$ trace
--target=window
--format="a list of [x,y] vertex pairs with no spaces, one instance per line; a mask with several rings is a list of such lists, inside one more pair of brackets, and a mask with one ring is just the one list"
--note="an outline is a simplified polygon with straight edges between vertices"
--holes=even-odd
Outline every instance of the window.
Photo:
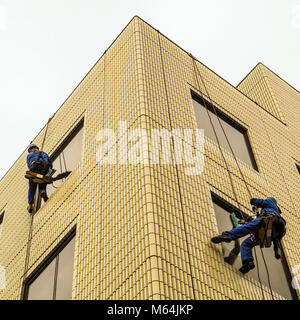
[[75,245],[75,236],[73,232],[71,237],[69,236],[67,241],[55,252],[57,252],[52,259],[48,259],[48,263],[45,263],[29,280],[26,285],[25,299],[30,300],[71,300],[72,296],[72,286]]
[[[222,112],[216,109],[218,115],[217,117],[212,106],[209,102],[205,102],[206,106],[204,106],[203,99],[199,97],[199,96],[192,92],[192,99],[198,128],[204,129],[205,136],[212,140],[217,142],[217,140],[213,128],[215,128],[216,133],[218,137],[221,147],[224,147],[227,151],[231,152],[230,147],[224,134],[222,127],[223,127],[227,137],[229,141],[233,151],[237,158],[238,158],[252,167],[258,171],[258,170],[250,144],[247,132],[247,129],[243,127],[235,121]],[[211,121],[214,125],[212,127]],[[218,120],[218,116],[219,117],[220,123]],[[221,128],[220,122],[222,126]]]
[[296,167],[300,175],[300,166],[296,164]]
[[4,215],[4,211],[1,215],[0,213],[0,238],[1,236],[3,223]]
[[[60,173],[67,171],[71,171],[80,163],[82,155],[83,135],[84,119],[82,119],[70,134],[61,145],[53,154],[51,158],[53,165],[53,167],[56,171],[54,177]],[[61,185],[64,179],[62,179],[47,185],[47,193],[48,197]],[[41,207],[44,202],[41,198]]]
[[[275,259],[274,254],[273,245],[269,248],[264,248],[262,249],[268,269],[272,289],[287,299],[296,299],[295,291],[291,287],[291,278],[285,257],[283,257],[279,260]],[[233,210],[239,219],[248,215],[242,215],[239,210],[233,207],[222,199],[212,193],[213,205],[217,222],[219,234],[227,230],[231,230],[234,226],[231,216]],[[224,261],[230,264],[238,270],[242,265],[240,255],[240,246],[243,240],[249,236],[245,236],[244,238],[228,243],[223,243],[221,244]],[[262,284],[269,287],[266,269],[259,246],[255,247],[256,252],[260,277]],[[254,249],[253,250],[254,264],[255,262],[256,267],[246,274],[258,281],[257,268]]]

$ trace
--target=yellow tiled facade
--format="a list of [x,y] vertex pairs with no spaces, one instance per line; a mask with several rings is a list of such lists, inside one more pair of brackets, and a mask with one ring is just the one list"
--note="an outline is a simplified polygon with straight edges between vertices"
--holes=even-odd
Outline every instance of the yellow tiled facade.
[[[76,241],[73,280],[72,299],[263,299],[259,283],[242,274],[224,262],[220,249],[210,243],[210,238],[218,232],[211,197],[211,190],[237,207],[228,174],[216,143],[205,139],[205,166],[202,175],[185,175],[185,164],[156,165],[152,164],[99,164],[96,156],[99,145],[96,132],[106,127],[118,133],[119,121],[127,121],[129,129],[142,128],[150,134],[151,129],[197,128],[191,98],[191,89],[200,95],[205,92],[204,87],[199,90],[191,56],[138,17],[135,16],[56,113],[50,122],[45,141],[44,151],[51,154],[84,116],[84,135],[82,157],[80,164],[34,216],[29,261],[28,276],[34,271],[70,231],[76,226]],[[240,165],[251,193],[257,197],[275,196],[288,222],[287,233],[283,240],[284,250],[290,270],[300,264],[299,225],[299,211],[300,177],[294,163],[300,163],[300,94],[262,64],[258,64],[236,89],[197,60],[196,65],[204,80],[211,99],[216,106],[247,129],[259,172],[240,161]],[[28,183],[25,178],[27,150],[24,152],[0,182],[0,210],[5,212],[0,243],[0,265],[6,269],[6,288],[0,291],[0,299],[20,299],[30,223],[30,217],[26,209]],[[232,155],[224,151],[240,204],[246,213],[251,212],[248,193]],[[40,146],[46,129],[46,125],[33,141]],[[269,288],[263,285],[265,299],[271,299]],[[285,299],[274,291],[275,299]]]

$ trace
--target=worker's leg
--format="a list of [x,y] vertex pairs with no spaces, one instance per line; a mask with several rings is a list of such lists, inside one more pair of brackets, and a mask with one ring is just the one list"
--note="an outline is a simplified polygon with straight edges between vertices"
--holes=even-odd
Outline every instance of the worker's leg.
[[232,229],[233,230],[223,232],[222,234],[214,237],[210,240],[214,243],[227,242],[238,239],[247,235],[256,233],[259,227],[261,222],[261,218],[256,218],[248,223]]
[[33,212],[34,203],[34,199],[37,186],[37,183],[33,182],[30,178],[29,180],[29,184],[28,195],[28,202],[29,206],[27,208],[28,212],[31,213]]
[[258,229],[261,222],[261,218],[256,218],[248,223],[232,229],[233,230],[223,232],[224,235],[228,235],[231,239],[231,240],[235,240],[239,238],[243,237],[249,234],[254,234]]
[[250,236],[243,241],[241,245],[241,255],[242,263],[247,260],[253,260],[252,248],[259,243],[257,241],[253,236]]
[[28,197],[28,204],[30,205],[34,203],[34,199],[35,193],[36,191],[37,183],[33,182],[30,178],[29,180],[29,184]]
[[39,195],[42,197],[45,202],[49,199],[48,198],[46,191],[46,188],[47,184],[40,184],[39,187]]
[[253,256],[252,252],[252,248],[258,244],[259,243],[257,239],[253,236],[250,236],[243,241],[241,245],[241,251],[242,267],[238,270],[244,274],[249,272],[251,269],[255,268]]

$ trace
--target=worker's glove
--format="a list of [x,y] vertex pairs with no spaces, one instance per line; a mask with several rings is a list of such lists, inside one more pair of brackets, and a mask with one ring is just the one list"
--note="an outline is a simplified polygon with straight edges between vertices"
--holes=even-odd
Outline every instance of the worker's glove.
[[243,225],[247,223],[245,220],[242,219],[238,221],[239,226],[240,225]]
[[251,206],[252,205],[255,205],[255,198],[252,198],[250,201]]

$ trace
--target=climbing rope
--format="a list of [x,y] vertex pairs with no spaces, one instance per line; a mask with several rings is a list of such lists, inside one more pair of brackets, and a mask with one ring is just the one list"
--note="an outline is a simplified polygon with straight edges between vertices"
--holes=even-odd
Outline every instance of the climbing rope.
[[[28,270],[30,252],[32,236],[34,216],[37,210],[38,202],[39,198],[38,195],[39,191],[39,187],[37,184],[34,199],[34,204],[32,212],[30,219],[29,233],[28,237],[26,253],[24,270],[22,287],[21,294],[21,300],[24,296],[25,290],[25,281],[27,276]],[[49,117],[46,127],[44,135],[41,146],[41,151],[43,150],[46,137],[48,129],[49,124],[55,114],[50,118]]]
[[[250,198],[253,198],[250,190],[247,183],[231,145],[221,121],[219,117],[218,113],[210,96],[202,76],[195,62],[196,58],[191,54],[188,55],[192,58],[193,66],[194,71],[199,92],[201,93],[200,97],[201,97],[204,106],[207,112],[215,136],[217,141],[218,147],[222,156],[226,169],[228,173],[235,200],[238,205],[241,214],[244,220],[245,220],[243,212],[241,209],[240,204],[238,200],[230,170],[225,157],[217,134],[212,120],[210,114],[206,101],[203,96],[203,94],[200,88],[200,84],[197,75],[198,73],[201,80],[204,89],[206,93],[206,97],[208,98],[209,102],[212,107],[224,135],[239,171]],[[266,263],[263,252],[262,253],[262,248],[260,248],[263,259],[267,273],[269,287],[272,298],[274,300],[269,276],[269,272]],[[254,247],[257,269],[258,277],[263,297],[264,301],[265,298],[261,280],[260,277],[258,264],[255,245]]]
[[[166,98],[167,105],[168,109],[169,122],[170,128],[172,128],[172,124],[170,111],[170,107],[168,95],[167,84],[165,72],[165,68],[163,60],[162,48],[161,43],[160,36],[160,32],[161,31],[157,30],[158,34],[158,40],[162,70],[163,75],[164,87]],[[185,220],[185,217],[183,213],[183,206],[182,193],[179,178],[179,174],[177,164],[175,164],[176,177],[179,191],[179,199],[181,208],[182,216],[183,227],[185,232],[186,235],[187,233],[187,224]],[[192,267],[190,259],[190,250],[189,245],[187,240],[186,244],[188,253],[188,263],[190,271],[191,279],[191,283],[193,295],[193,300],[195,300],[195,292],[194,279],[192,275]],[[174,149],[174,141],[172,138],[172,144]]]
[[62,152],[62,156],[64,164],[65,169],[63,170],[68,171],[67,168],[66,162],[63,150]]
[[217,111],[211,99],[205,84],[204,80],[203,80],[200,72],[195,62],[195,58],[190,54],[189,54],[192,59],[193,63],[194,71],[198,88],[198,89],[201,94],[200,96],[202,100],[211,124],[217,143],[225,165],[226,169],[228,173],[234,197],[239,207],[240,214],[241,214],[243,219],[246,220],[246,219],[240,206],[240,202],[236,200],[238,199],[235,189],[232,177],[230,173],[230,170],[223,152],[219,139],[208,108],[206,100],[203,98],[201,89],[200,88],[200,84],[197,75],[197,70],[201,80],[207,96],[219,123],[222,129],[224,135],[236,162],[240,171],[248,191],[251,195],[251,193],[246,183],[242,172],[240,168],[237,160],[233,151],[230,143],[228,139],[225,131],[221,122]]

